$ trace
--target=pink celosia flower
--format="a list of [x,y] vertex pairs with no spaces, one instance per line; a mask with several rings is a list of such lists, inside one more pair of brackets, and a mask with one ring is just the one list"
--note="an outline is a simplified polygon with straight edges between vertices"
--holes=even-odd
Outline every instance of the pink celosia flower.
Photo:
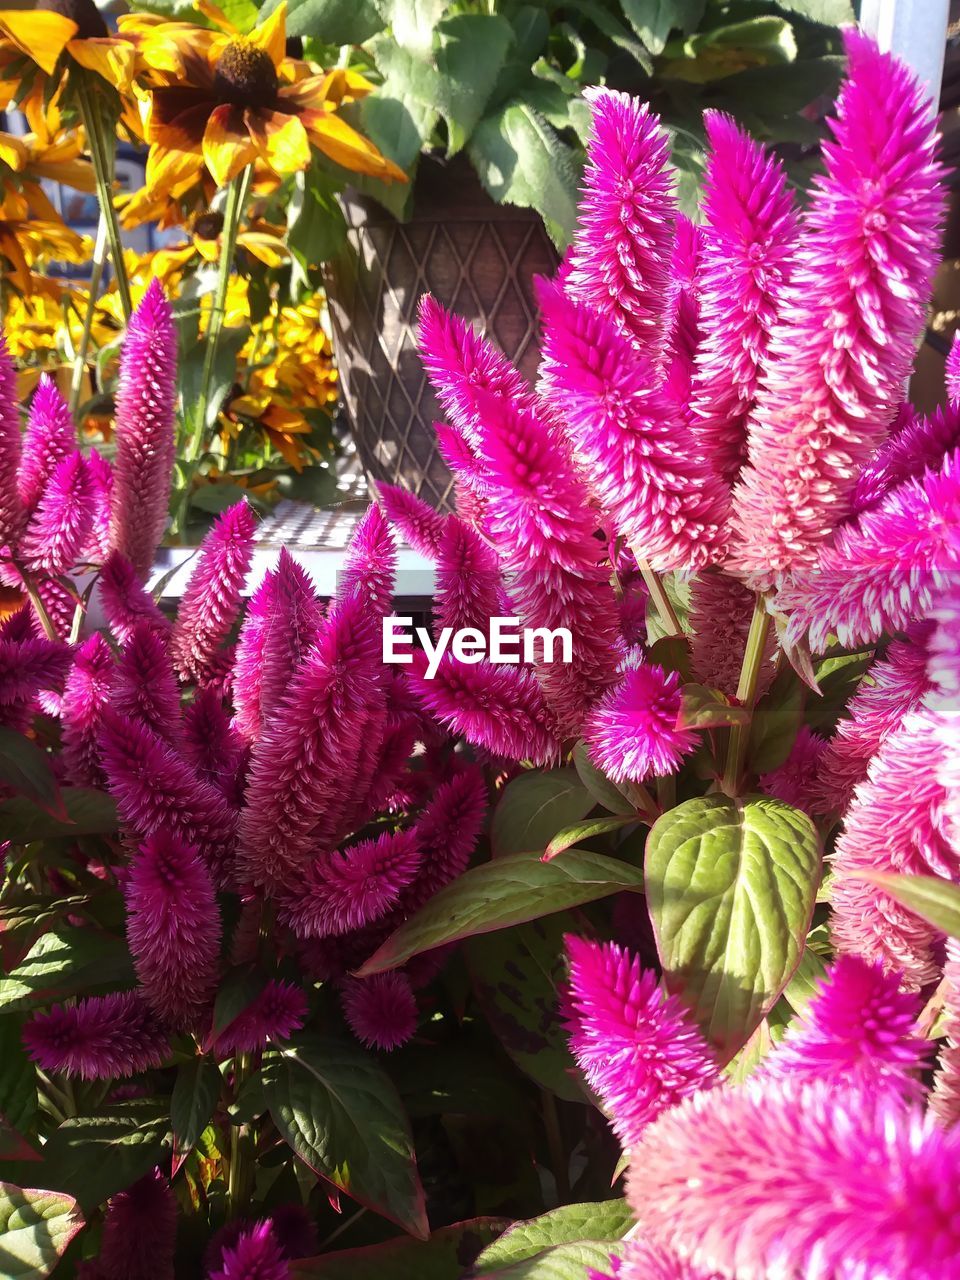
[[92,450],[86,457],[86,461],[91,483],[93,499],[93,518],[88,546],[85,552],[85,558],[98,563],[103,561],[110,553],[110,516],[113,486],[113,468],[106,458],[96,450]]
[[85,998],[70,1006],[56,1005],[47,1013],[36,1014],[24,1027],[23,1039],[29,1054],[44,1070],[89,1079],[123,1078],[162,1065],[171,1052],[168,1040],[141,994],[137,992]]
[[288,1280],[290,1269],[269,1221],[261,1221],[242,1231],[234,1245],[224,1248],[218,1266],[209,1272],[209,1280]]
[[937,251],[942,214],[941,169],[934,157],[937,133],[926,90],[906,67],[851,28],[845,34],[849,75],[837,98],[833,142],[824,145],[825,177],[814,179],[816,190],[803,224],[782,317],[771,338],[764,380],[749,427],[749,465],[733,498],[740,540],[734,559],[739,570],[765,577],[815,562],[818,549],[849,511],[857,473],[886,435],[899,408],[925,314]]
[[543,343],[543,375],[550,399],[562,414],[598,501],[637,556],[659,569],[694,568],[723,558],[728,494],[719,479],[699,457],[685,422],[668,400],[650,363],[633,349],[608,318],[567,298],[555,285],[540,284],[539,296],[545,323]]
[[220,920],[215,888],[208,870],[196,851],[172,833],[158,830],[144,842],[132,863],[125,887],[128,943],[147,1002],[164,1023],[181,1030],[192,1028],[212,998],[217,982],[219,966]]
[[176,1201],[166,1178],[155,1169],[109,1200],[104,1219],[99,1257],[96,1263],[104,1280],[174,1280],[174,1257],[176,1241]]
[[27,513],[34,509],[58,464],[76,449],[76,432],[68,406],[61,396],[52,378],[43,372],[40,376],[30,407],[26,432],[23,438],[21,458],[17,484],[20,500]]
[[878,753],[888,735],[900,727],[905,717],[916,710],[931,687],[927,672],[927,644],[931,628],[929,622],[911,626],[905,638],[891,643],[883,659],[873,662],[868,678],[860,684],[847,705],[845,718],[838,723],[834,736],[825,747],[810,796],[813,813],[841,814],[846,810],[856,786],[866,778],[870,762]]
[[438,628],[449,627],[455,632],[465,628],[477,628],[487,635],[491,616],[505,616],[508,608],[501,582],[496,554],[477,532],[457,516],[448,516],[436,552],[436,577],[434,604]]
[[191,761],[204,779],[212,784],[225,795],[229,802],[239,807],[242,801],[243,773],[247,755],[247,746],[224,709],[218,691],[211,686],[199,690],[183,715],[183,736],[181,748],[185,757]]
[[499,350],[468,322],[445,311],[428,293],[421,299],[418,332],[418,343],[421,359],[446,415],[457,431],[471,441],[476,438],[484,411],[480,396],[485,395],[511,400],[519,405],[532,403],[532,391],[522,376]]
[[296,890],[321,840],[318,823],[329,829],[353,802],[351,787],[357,768],[362,726],[371,707],[382,697],[381,628],[365,604],[353,596],[335,603],[324,622],[317,641],[290,680],[286,693],[253,749],[241,826],[240,861],[244,875],[254,884],[274,886],[287,881]]
[[960,940],[949,938],[945,942],[946,958],[943,974],[944,1032],[946,1040],[940,1050],[937,1062],[937,1070],[929,1097],[929,1109],[944,1126],[954,1125],[960,1118]]
[[960,1273],[960,1218],[957,1189],[960,1166],[960,1131],[942,1132],[932,1119],[881,1093],[838,1090],[829,1083],[799,1087],[777,1081],[759,1085],[749,1082],[739,1089],[723,1088],[688,1099],[650,1125],[632,1154],[627,1193],[645,1238],[676,1249],[704,1268],[755,1280],[770,1274],[855,1280],[869,1276],[937,1280]]
[[778,319],[796,231],[796,209],[782,166],[775,156],[740,130],[728,116],[710,110],[703,116],[710,147],[704,183],[703,215],[706,222],[698,281],[702,335],[693,390],[692,419],[695,439],[713,468],[731,485],[747,460],[747,421],[754,406],[774,324]]
[[126,643],[139,623],[146,622],[162,635],[170,633],[170,623],[140,582],[130,562],[120,552],[111,552],[101,568],[98,581],[98,595],[101,608],[112,633],[120,644]]
[[865,871],[937,874],[952,878],[960,871],[957,855],[943,829],[943,815],[948,793],[936,773],[942,754],[936,717],[923,710],[906,717],[900,727],[889,734],[870,767],[867,779],[856,788],[833,857],[834,878],[831,884],[832,934],[839,951],[860,955],[866,960],[882,960],[891,971],[901,971],[905,982],[916,989],[937,978],[939,971],[932,948],[938,933],[875,886],[857,877]]
[[927,1066],[934,1044],[917,1033],[917,1019],[922,1006],[918,995],[901,991],[896,975],[886,973],[878,963],[868,963],[853,955],[837,957],[801,1018],[791,1024],[786,1036],[762,1062],[758,1075],[804,1083],[820,1081],[839,1087],[851,1087],[865,1091],[886,1090],[903,1097],[918,1097],[923,1093],[918,1074]]
[[175,745],[179,743],[182,733],[180,719],[180,691],[170,663],[166,639],[157,633],[148,622],[140,622],[135,627],[121,654],[110,702],[113,711],[141,722],[162,738]]
[[685,215],[677,213],[675,235],[669,270],[670,288],[670,302],[665,320],[667,369],[663,387],[666,398],[685,422],[690,422],[690,402],[696,355],[701,339],[699,320],[700,292],[700,260],[703,242],[703,230]]
[[70,666],[71,653],[68,647],[58,642],[38,637],[22,640],[0,639],[0,708],[26,704],[32,701],[41,690],[55,689],[64,679]]
[[232,873],[237,815],[219,791],[197,775],[196,770],[172,747],[141,722],[119,715],[109,708],[104,711],[101,734],[102,765],[123,823],[142,838],[166,829],[190,845],[195,846],[218,881],[226,880]]
[[299,937],[336,936],[372,923],[384,915],[398,900],[402,890],[411,883],[420,865],[423,853],[415,831],[401,830],[359,842],[344,850],[320,855],[313,863],[302,882],[286,902],[285,917]]
[[355,592],[380,616],[389,611],[392,600],[396,567],[396,547],[388,525],[379,507],[371,504],[352,536],[344,567],[338,578],[338,594],[343,598]]
[[816,568],[798,574],[779,592],[778,607],[789,615],[788,638],[793,642],[808,634],[811,649],[822,653],[832,632],[845,647],[876,640],[882,633],[903,630],[911,621],[928,613],[931,602],[960,563],[956,532],[960,518],[960,449],[946,457],[941,471],[909,480],[886,495],[878,506],[863,513],[857,522],[839,529],[832,544],[821,551]]
[[852,501],[852,514],[857,515],[878,505],[885,495],[908,480],[922,478],[927,470],[935,472],[940,470],[946,457],[960,446],[960,406],[948,409],[938,408],[928,415],[914,414],[883,443],[869,463],[859,473]]
[[470,444],[455,429],[437,421],[434,426],[438,451],[454,477],[455,510],[458,516],[472,527],[483,533],[484,527],[486,480],[483,464]]
[[546,705],[535,676],[528,668],[485,662],[472,665],[460,663],[445,653],[433,678],[428,680],[425,675],[425,661],[415,654],[413,666],[408,669],[408,684],[425,707],[448,729],[496,756],[543,765],[555,761],[559,755],[560,743],[555,719]]
[[111,512],[111,546],[125,555],[140,578],[146,577],[164,531],[171,488],[175,448],[177,334],[172,311],[156,279],[148,287],[141,302],[130,318],[121,356],[119,384],[116,399],[116,448],[115,479]]
[[420,867],[412,883],[400,895],[399,909],[406,914],[411,914],[428,901],[440,889],[465,871],[484,825],[488,805],[487,788],[482,769],[472,765],[439,786],[417,822],[414,829],[423,854]]
[[284,695],[304,655],[316,639],[324,612],[308,575],[284,548],[280,553],[276,570],[268,572],[250,600],[238,639],[232,689],[238,730],[249,741],[256,739]]
[[64,766],[68,780],[76,785],[102,786],[104,778],[99,759],[99,733],[102,714],[109,701],[115,666],[112,652],[101,634],[95,632],[76,651],[73,664],[65,681],[61,715]]
[[952,407],[960,406],[960,334],[955,332],[947,358],[945,368],[945,382],[949,401]]
[[20,553],[27,570],[58,576],[67,572],[78,563],[90,537],[95,509],[95,494],[92,476],[81,453],[75,449],[57,464],[45,488],[20,544]]
[[725,1280],[719,1273],[703,1270],[671,1250],[640,1240],[628,1240],[621,1258],[610,1258],[611,1272],[608,1276],[592,1270],[588,1271],[588,1280]]
[[[693,630],[690,638],[692,666],[697,681],[709,687],[718,689],[731,697],[735,696],[755,602],[755,594],[737,579],[716,570],[706,570],[698,573],[691,583],[689,615]],[[766,644],[757,687],[758,697],[768,688],[775,673],[774,661],[777,651],[776,637],[771,628]]]
[[24,513],[19,497],[17,480],[21,454],[21,438],[17,376],[5,339],[0,334],[0,547],[14,545],[23,525]]
[[569,295],[593,307],[613,321],[634,344],[657,357],[662,343],[662,323],[669,290],[669,269],[675,217],[669,136],[647,104],[626,94],[603,89],[590,89],[584,93],[594,112],[588,144],[584,191],[580,202],[578,227],[566,261],[564,286]]
[[242,592],[252,559],[256,518],[250,505],[244,500],[222,512],[204,538],[197,561],[183,595],[171,638],[171,652],[174,664],[182,679],[202,685],[216,672],[220,648],[239,616]]
[[405,540],[421,554],[432,558],[436,555],[444,528],[444,517],[416,495],[399,487],[378,480],[376,487],[377,500],[390,523],[396,526]]
[[213,1047],[215,1055],[223,1055],[252,1052],[262,1048],[271,1040],[286,1040],[304,1025],[307,1015],[307,1000],[301,989],[288,982],[270,980],[241,1014],[222,1031]]
[[662,995],[654,973],[642,970],[639,959],[614,943],[598,944],[568,935],[565,940],[570,962],[570,987],[567,998],[570,1047],[591,1088],[597,1093],[624,1148],[633,1146],[650,1120],[691,1093],[713,1086],[719,1075],[712,1050],[676,997]]
[[799,730],[787,759],[774,770],[760,775],[758,785],[763,792],[795,807],[808,811],[813,809],[821,760],[827,745],[826,740],[803,724]]
[[608,692],[591,711],[585,723],[584,735],[592,761],[614,781],[642,781],[651,776],[666,776],[676,771],[683,756],[693,750],[698,740],[696,733],[677,726],[682,704],[682,692],[679,675],[652,664],[641,662],[626,671],[620,684]]
[[344,1013],[351,1030],[366,1047],[388,1051],[395,1049],[410,1040],[416,1030],[418,1018],[416,998],[408,978],[401,972],[393,971],[375,975],[366,979],[348,979],[341,990]]

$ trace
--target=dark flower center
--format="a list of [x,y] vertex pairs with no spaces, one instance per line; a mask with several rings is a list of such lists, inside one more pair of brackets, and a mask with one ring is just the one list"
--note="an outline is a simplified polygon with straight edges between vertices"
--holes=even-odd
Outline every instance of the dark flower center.
[[224,219],[222,214],[218,212],[208,212],[198,216],[195,220],[193,226],[193,233],[202,240],[215,240],[222,232]]
[[268,52],[245,40],[234,40],[225,47],[217,62],[215,69],[215,86],[222,100],[238,106],[259,107],[271,106],[275,102],[278,86],[277,73]]
[[92,0],[39,0],[35,8],[43,11],[54,12],[75,22],[78,28],[77,36],[81,38],[103,38],[109,35],[106,23]]

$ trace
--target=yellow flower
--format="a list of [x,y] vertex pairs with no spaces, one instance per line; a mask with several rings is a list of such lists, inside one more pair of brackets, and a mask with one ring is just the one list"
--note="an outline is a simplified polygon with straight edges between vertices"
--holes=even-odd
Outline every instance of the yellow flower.
[[110,34],[102,16],[92,0],[40,0],[33,7],[22,10],[0,10],[0,68],[3,81],[8,84],[14,79],[17,60],[29,59],[46,77],[52,77],[63,54],[82,66],[92,70],[123,92],[129,90],[136,68],[135,48],[127,40]]
[[215,30],[180,23],[144,22],[140,16],[120,19],[121,30],[136,40],[140,62],[156,77],[168,82],[147,88],[146,140],[151,144],[145,177],[150,195],[182,189],[206,168],[219,186],[225,184],[246,166],[258,161],[275,175],[292,173],[309,165],[312,145],[345,168],[391,180],[406,181],[402,171],[334,113],[340,101],[363,93],[363,78],[337,71],[316,75],[285,56],[285,2],[248,35],[241,34],[209,0],[198,0],[197,7],[219,28]]
[[0,202],[0,253],[10,264],[9,278],[22,293],[30,289],[31,281],[30,267],[41,259],[79,264],[89,259],[92,243],[88,237],[83,237],[65,226],[43,197],[49,211],[55,213],[53,218],[34,215],[26,194],[10,190]]

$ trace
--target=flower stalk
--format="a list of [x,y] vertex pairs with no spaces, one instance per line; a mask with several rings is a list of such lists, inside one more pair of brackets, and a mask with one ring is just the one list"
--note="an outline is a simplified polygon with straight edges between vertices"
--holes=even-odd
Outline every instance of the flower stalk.
[[[746,644],[736,696],[738,703],[749,710],[753,708],[756,698],[759,677],[772,617],[767,611],[765,598],[761,593],[757,593]],[[722,787],[727,794],[735,795],[742,773],[750,728],[748,723],[731,725],[727,756]]]
[[70,408],[71,416],[77,418],[85,368],[90,345],[95,308],[99,295],[105,261],[108,236],[108,215],[101,209],[93,256],[87,302],[80,341],[75,354],[71,381]]
[[[106,224],[106,234],[109,244],[111,261],[116,279],[124,319],[129,320],[132,310],[131,292],[125,266],[120,228],[113,197],[113,187],[115,176],[115,136],[112,129],[108,135],[99,102],[84,73],[77,72],[78,101],[92,161],[99,205]],[[92,309],[95,289],[91,286],[88,311]]]

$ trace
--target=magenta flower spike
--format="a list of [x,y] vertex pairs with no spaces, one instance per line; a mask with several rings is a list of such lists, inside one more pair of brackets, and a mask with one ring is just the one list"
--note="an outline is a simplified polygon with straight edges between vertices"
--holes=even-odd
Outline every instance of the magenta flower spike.
[[101,787],[105,781],[99,758],[99,733],[103,711],[109,704],[116,667],[110,647],[100,633],[94,633],[76,649],[73,664],[65,681],[61,715],[64,766],[68,780],[75,785]]
[[689,409],[696,357],[701,338],[699,321],[700,291],[699,279],[703,240],[702,228],[678,212],[676,219],[675,236],[669,271],[670,285],[670,304],[665,320],[667,336],[666,343],[667,370],[664,385],[665,396],[685,422],[690,422]]
[[428,680],[425,675],[425,661],[410,667],[408,678],[411,689],[421,702],[447,729],[495,756],[517,761],[528,760],[543,766],[559,758],[560,744],[555,717],[546,705],[542,691],[533,672],[527,668],[484,662],[473,665],[458,663],[446,652],[433,678]]
[[88,543],[93,525],[96,501],[93,477],[80,451],[75,449],[56,465],[21,541],[20,554],[28,571],[57,577],[77,566]]
[[917,1280],[943,1280],[960,1269],[960,1234],[957,1191],[960,1168],[960,1131],[942,1132],[933,1119],[885,1094],[838,1090],[826,1083],[801,1087],[778,1081],[759,1085],[748,1083],[739,1089],[727,1087],[690,1098],[654,1121],[633,1153],[626,1189],[642,1238],[676,1250],[706,1269],[740,1277],[792,1276],[845,1278],[883,1276]]
[[594,111],[587,147],[587,165],[576,233],[566,260],[564,288],[570,296],[598,311],[638,348],[656,362],[661,353],[664,315],[670,287],[669,271],[676,214],[668,134],[646,104],[627,94],[604,89],[588,89],[584,95]]
[[170,630],[170,622],[141,583],[132,565],[120,552],[112,551],[102,566],[98,581],[98,597],[105,618],[114,637],[121,645],[127,643],[137,626],[145,622],[161,635],[166,636]]
[[115,713],[110,707],[103,714],[101,736],[102,765],[124,825],[143,839],[163,829],[197,849],[219,884],[232,877],[237,815],[219,791],[197,775],[196,770],[178,752],[143,723]]
[[148,623],[140,622],[135,627],[121,654],[110,702],[113,711],[142,723],[171,745],[179,746],[182,734],[180,711],[180,692],[170,661],[166,639]]
[[359,1041],[368,1048],[390,1051],[408,1042],[415,1035],[418,1019],[418,1007],[410,981],[403,972],[391,971],[363,979],[349,979],[344,983],[341,996],[346,1020]]
[[159,282],[155,279],[148,287],[141,302],[131,316],[121,354],[120,375],[116,403],[116,448],[115,477],[111,513],[110,547],[121,552],[129,560],[139,578],[146,577],[163,534],[170,497],[175,449],[174,423],[176,395],[177,333],[172,311]]
[[244,1228],[240,1233],[235,1243],[224,1248],[218,1265],[208,1273],[209,1280],[288,1280],[290,1273],[289,1265],[274,1232],[271,1221],[265,1220]]
[[627,1243],[621,1258],[610,1258],[611,1274],[603,1274],[590,1269],[587,1274],[588,1280],[725,1280],[719,1273],[702,1269],[679,1255],[675,1251],[650,1244],[646,1241],[630,1239]]
[[159,830],[143,842],[131,865],[125,888],[128,942],[146,1001],[164,1024],[179,1030],[194,1029],[215,993],[219,973],[220,917],[213,880],[198,852],[169,831]]
[[24,512],[19,498],[18,477],[22,449],[19,406],[16,383],[16,372],[4,337],[0,333],[0,548],[15,545],[24,521]]
[[851,1087],[865,1093],[887,1091],[898,1097],[919,1100],[924,1092],[919,1077],[935,1049],[933,1043],[918,1033],[917,1020],[923,1006],[918,994],[901,991],[898,976],[852,955],[840,955],[830,967],[802,1017],[791,1024],[784,1039],[761,1062],[756,1078],[773,1078],[802,1084],[822,1081],[838,1088]]
[[[744,650],[754,609],[755,594],[737,579],[718,570],[710,569],[698,573],[691,583],[689,613],[693,634],[689,637],[693,671],[697,681],[709,687],[718,689],[730,697],[736,696]],[[775,673],[774,660],[777,653],[776,635],[769,634],[758,679],[758,696],[767,690]]]
[[719,1074],[712,1050],[676,997],[662,995],[655,974],[641,969],[639,958],[613,943],[598,944],[568,935],[565,940],[570,963],[570,984],[566,999],[571,1049],[591,1088],[599,1095],[614,1131],[625,1149],[634,1146],[652,1119],[694,1092],[714,1086]]
[[314,861],[303,881],[286,902],[285,916],[298,937],[323,937],[340,935],[373,923],[386,914],[414,878],[421,863],[423,852],[415,830],[400,830],[362,841],[341,851],[320,854]]
[[44,372],[40,377],[30,405],[26,431],[23,438],[17,488],[22,507],[28,513],[33,511],[59,463],[77,448],[76,430],[67,404],[61,396],[52,378]]
[[261,1049],[271,1040],[286,1040],[304,1025],[308,1013],[306,997],[300,988],[279,980],[270,980],[243,1012],[226,1027],[213,1046],[216,1055],[249,1053]]
[[351,779],[358,764],[361,727],[382,696],[382,641],[380,624],[356,596],[337,601],[328,614],[316,642],[290,680],[285,695],[253,748],[242,818],[239,859],[243,874],[252,884],[275,887],[287,881],[295,890],[321,843],[316,831],[319,822],[330,828],[333,810],[351,803]]
[[71,651],[65,644],[39,637],[21,640],[0,639],[0,709],[29,704],[41,691],[52,690],[61,685],[69,670],[71,661]]
[[477,532],[457,516],[447,516],[436,555],[436,578],[434,605],[438,628],[451,627],[454,633],[465,628],[475,628],[487,635],[491,617],[509,616],[509,605],[502,585],[496,553]]
[[863,513],[857,522],[838,529],[832,544],[821,550],[817,567],[797,573],[779,592],[778,607],[789,615],[788,638],[795,642],[807,634],[813,652],[823,652],[832,633],[846,646],[875,641],[882,633],[903,630],[914,620],[928,614],[932,602],[960,565],[956,533],[960,512],[960,449],[947,456],[940,471],[907,481],[887,494],[878,506]]
[[927,675],[928,647],[931,623],[913,624],[904,638],[893,640],[882,659],[875,661],[870,669],[870,682],[861,683],[847,705],[846,715],[838,724],[834,735],[825,748],[811,795],[812,812],[840,816],[846,811],[857,785],[866,779],[870,762],[880,751],[888,736],[902,725],[906,717],[919,709],[923,699],[933,686]]
[[960,941],[949,937],[945,944],[946,959],[943,972],[943,1001],[944,1011],[943,1026],[945,1041],[939,1052],[936,1072],[928,1103],[929,1109],[946,1128],[955,1124],[960,1118]]
[[697,568],[724,559],[728,494],[720,479],[698,455],[685,422],[659,386],[656,371],[605,316],[568,298],[556,285],[540,283],[539,295],[544,324],[542,373],[548,396],[562,415],[599,504],[638,557],[660,570]]
[[224,794],[230,804],[239,808],[242,802],[244,768],[247,760],[248,746],[239,732],[232,724],[216,689],[209,687],[199,690],[183,714],[183,734],[181,748],[185,757],[193,763],[202,778],[213,785]]
[[421,554],[431,558],[436,556],[445,524],[444,517],[413,493],[379,480],[376,485],[377,501],[390,523],[398,528],[403,538]]
[[856,516],[877,506],[887,494],[908,480],[921,479],[927,471],[936,472],[941,470],[947,457],[960,447],[960,407],[954,406],[948,409],[938,408],[929,415],[913,414],[882,444],[869,463],[859,472],[852,502],[852,514]]
[[466,870],[484,825],[488,806],[487,789],[482,769],[471,765],[440,785],[415,824],[414,830],[423,853],[420,866],[413,881],[401,894],[399,908],[407,915],[412,914],[445,885],[455,879]]
[[823,145],[826,175],[815,180],[816,190],[803,223],[782,318],[771,338],[765,378],[749,427],[749,464],[733,497],[739,543],[734,557],[738,570],[767,580],[784,571],[815,564],[818,550],[850,510],[857,474],[886,436],[897,414],[925,316],[942,221],[941,168],[935,159],[937,132],[927,93],[908,68],[851,27],[844,35],[849,65],[831,126],[835,141]]
[[84,998],[71,1006],[55,1005],[49,1012],[36,1014],[24,1027],[23,1040],[30,1056],[43,1070],[88,1079],[106,1080],[127,1077],[162,1065],[170,1053],[170,1043],[141,994],[137,991]]
[[372,504],[356,527],[350,542],[343,571],[338,580],[338,594],[343,598],[355,593],[380,617],[388,613],[392,602],[396,569],[396,546],[384,515],[376,504]]
[[157,1168],[109,1199],[104,1220],[97,1268],[105,1280],[174,1280],[174,1262],[177,1210],[176,1201],[168,1182]]
[[592,761],[615,782],[631,781],[640,782],[652,776],[667,776],[677,771],[683,756],[695,749],[698,739],[696,732],[677,726],[683,700],[679,674],[665,671],[659,666],[642,661],[626,671],[620,683],[605,694],[589,713],[584,728],[584,736]]
[[280,553],[276,570],[268,572],[250,600],[238,639],[232,691],[238,730],[248,742],[256,739],[282,699],[305,654],[317,638],[323,615],[323,609],[308,575],[284,547]]
[[771,333],[781,313],[797,226],[795,205],[780,160],[738,128],[729,116],[709,110],[703,118],[710,146],[704,183],[703,213],[705,222],[698,280],[702,339],[693,381],[691,415],[694,438],[708,462],[729,486],[736,480],[747,457],[747,423],[757,399],[761,375],[769,353]]
[[951,407],[955,409],[960,405],[960,335],[955,332],[947,358],[945,368],[945,380],[948,399]]
[[221,513],[204,538],[197,561],[185,590],[171,637],[171,649],[174,665],[183,680],[202,685],[220,674],[218,662],[223,644],[239,616],[243,589],[252,560],[256,517],[248,503],[244,499]]
[[114,475],[112,466],[106,458],[96,450],[91,450],[86,459],[93,492],[93,517],[90,538],[84,557],[94,562],[101,563],[110,555],[110,518]]

